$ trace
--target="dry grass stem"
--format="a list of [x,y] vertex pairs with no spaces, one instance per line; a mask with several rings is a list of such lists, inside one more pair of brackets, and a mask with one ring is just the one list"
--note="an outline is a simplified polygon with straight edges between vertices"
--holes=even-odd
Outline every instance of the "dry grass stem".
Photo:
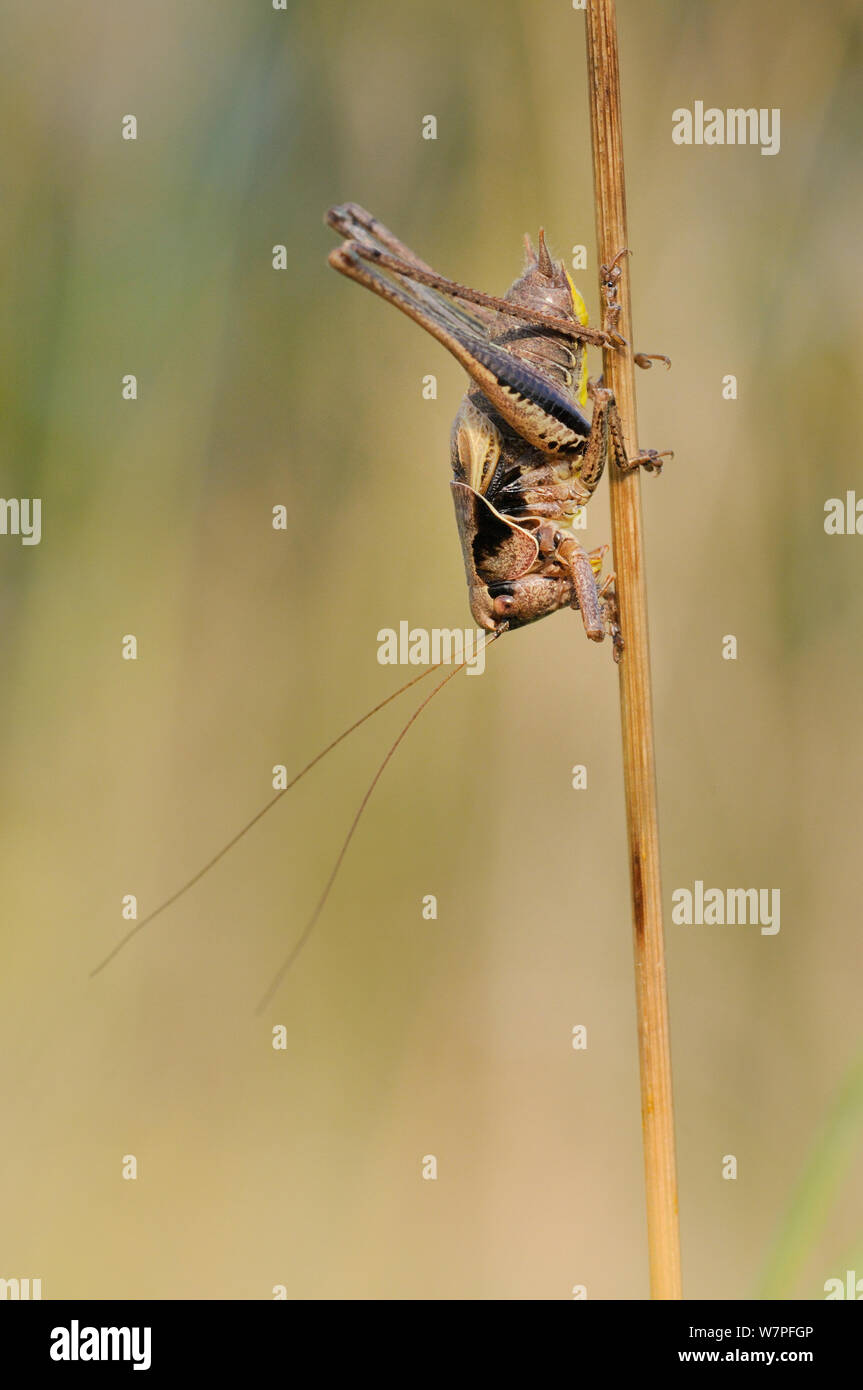
[[[658,1299],[682,1299],[673,1109],[663,928],[646,593],[643,559],[639,469],[627,473],[612,464],[610,485],[613,553],[625,650],[619,668],[624,770],[632,890],[637,1007],[651,1297]],[[600,262],[607,264],[628,244],[626,214],[615,0],[589,0],[586,16],[589,90],[594,170],[597,239]],[[616,394],[629,455],[637,450],[634,366],[631,351],[604,351],[604,381]],[[621,303],[620,332],[632,344],[628,262],[625,256],[618,297]]]

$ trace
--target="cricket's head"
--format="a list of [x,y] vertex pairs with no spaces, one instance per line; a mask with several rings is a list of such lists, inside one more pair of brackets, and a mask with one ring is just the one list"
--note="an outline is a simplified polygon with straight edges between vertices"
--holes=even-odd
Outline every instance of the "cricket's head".
[[[495,624],[516,628],[535,621],[564,607],[579,608],[579,602],[571,576],[565,574],[547,575],[536,573],[527,573],[513,580],[492,582],[485,591],[490,602],[490,611]],[[595,578],[599,578],[604,558],[609,549],[609,545],[603,545],[588,553],[588,559]]]
[[[497,631],[518,628],[534,622],[563,608],[572,606],[575,598],[571,579],[561,576],[544,576],[537,574],[529,574],[515,580],[494,583],[485,590],[486,601],[490,606],[492,622],[488,625]],[[475,612],[476,622],[481,622]]]
[[525,307],[535,308],[544,306],[560,314],[573,314],[574,307],[570,280],[563,262],[553,260],[549,253],[545,239],[544,228],[539,231],[539,251],[534,249],[529,236],[525,237],[527,260],[524,272],[507,291],[506,298]]

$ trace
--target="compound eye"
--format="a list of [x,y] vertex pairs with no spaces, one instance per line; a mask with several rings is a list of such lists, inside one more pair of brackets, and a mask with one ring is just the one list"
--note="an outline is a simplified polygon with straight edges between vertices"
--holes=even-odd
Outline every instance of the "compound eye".
[[514,605],[514,600],[511,596],[505,595],[500,595],[493,600],[493,611],[495,616],[499,618],[504,617],[510,612]]

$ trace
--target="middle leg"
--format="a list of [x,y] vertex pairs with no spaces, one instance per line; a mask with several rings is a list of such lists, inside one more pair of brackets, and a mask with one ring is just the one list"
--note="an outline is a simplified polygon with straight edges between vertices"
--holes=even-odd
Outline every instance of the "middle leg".
[[[585,463],[578,475],[592,491],[600,479],[609,443],[614,461],[621,470],[627,472],[638,467],[644,467],[648,472],[660,474],[664,457],[673,457],[673,451],[640,450],[631,457],[627,455],[622,424],[614,395],[610,389],[590,381],[587,387],[594,404],[590,438],[584,455]],[[598,437],[592,454],[591,448],[595,432]]]

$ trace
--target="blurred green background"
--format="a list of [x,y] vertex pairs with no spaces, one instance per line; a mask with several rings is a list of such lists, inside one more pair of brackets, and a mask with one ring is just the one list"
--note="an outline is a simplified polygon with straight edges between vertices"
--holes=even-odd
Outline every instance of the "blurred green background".
[[[6,152],[2,254],[2,494],[43,498],[42,544],[2,536],[2,1171],[0,1277],[41,1277],[44,1297],[270,1298],[277,1283],[294,1297],[567,1299],[578,1283],[594,1298],[647,1296],[642,1163],[617,683],[609,647],[586,643],[578,616],[563,614],[498,643],[481,678],[454,680],[412,731],[376,791],[317,932],[263,1018],[253,1007],[313,907],[368,780],[414,697],[378,716],[289,796],[216,870],[91,982],[87,973],[123,933],[122,894],[137,893],[142,915],[180,884],[268,798],[273,764],[293,770],[411,673],[376,663],[382,626],[462,627],[470,621],[448,483],[448,434],[464,375],[435,342],[327,268],[326,206],[362,201],[446,275],[500,293],[521,269],[521,237],[544,224],[556,255],[587,243],[590,269],[578,279],[595,317],[597,294],[582,16],[568,2],[293,4],[105,0],[49,10],[15,1],[4,8],[0,93]],[[860,1049],[861,538],[825,536],[823,502],[860,487],[860,3],[798,0],[619,1],[636,346],[670,354],[675,369],[639,377],[640,443],[677,452],[660,480],[644,480],[686,1296],[823,1297],[823,1281],[863,1264]],[[781,153],[673,145],[670,112],[694,103],[781,108]],[[671,926],[670,893],[700,878],[709,886],[781,888],[782,928]],[[606,485],[590,508],[589,543],[609,538]],[[124,634],[137,635],[138,662],[120,660]],[[573,764],[588,765],[588,790],[571,790]],[[739,660],[720,659],[724,634],[738,636]],[[138,1181],[121,1180],[123,1154],[137,1155]],[[289,271],[271,269],[275,244],[289,247]],[[121,399],[124,374],[138,376],[139,400]],[[439,1158],[438,1182],[420,1179],[427,1153]],[[739,400],[722,400],[724,374],[738,376]],[[737,1155],[739,1179],[722,1181],[723,1155]],[[125,114],[138,117],[138,141],[120,139]],[[423,115],[438,116],[438,140],[421,139]],[[422,400],[424,374],[438,376],[438,400]],[[588,1026],[587,1052],[569,1046],[577,1023]],[[276,504],[288,506],[288,531],[271,529]],[[427,893],[438,895],[438,921],[420,915]]]

